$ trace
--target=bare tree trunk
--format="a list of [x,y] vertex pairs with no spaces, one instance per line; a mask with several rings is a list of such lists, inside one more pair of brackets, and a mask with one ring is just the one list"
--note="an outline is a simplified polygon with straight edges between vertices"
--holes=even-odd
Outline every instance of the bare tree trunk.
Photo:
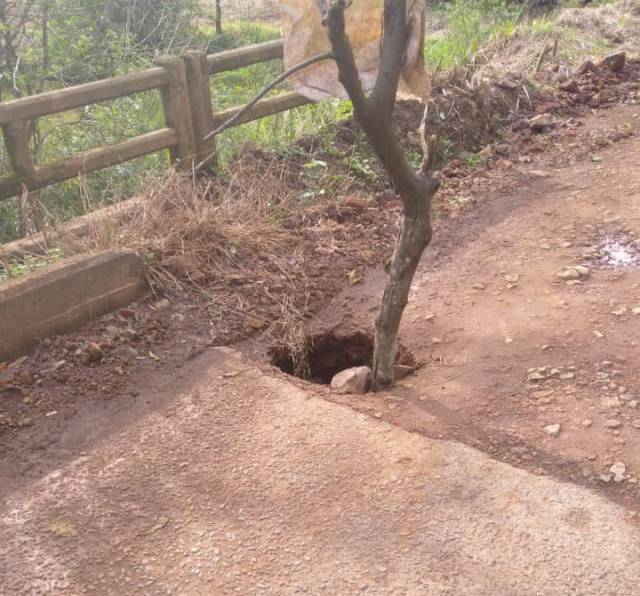
[[[389,387],[394,382],[393,371],[397,348],[397,338],[403,313],[408,301],[408,297],[414,276],[424,251],[431,241],[432,233],[430,222],[429,207],[426,207],[416,214],[409,216],[404,212],[402,218],[400,235],[391,260],[389,274],[376,324],[373,367],[374,389]],[[421,202],[425,203],[425,194],[421,194]]]
[[400,234],[389,266],[389,275],[376,325],[373,370],[373,390],[390,386],[393,382],[393,370],[397,349],[397,337],[403,313],[407,303],[412,281],[424,250],[431,241],[432,233],[430,214],[432,199],[440,184],[429,174],[431,162],[426,151],[421,172],[417,173],[413,171],[392,128],[392,118],[408,33],[406,19],[406,0],[385,0],[384,13],[384,31],[380,71],[373,90],[367,98],[361,84],[351,45],[346,34],[344,13],[349,4],[344,0],[332,0],[327,9],[327,0],[318,0],[318,5],[323,12],[340,78],[353,103],[355,116],[396,187],[401,199],[403,208]]
[[49,0],[44,0],[42,8],[42,63],[41,84],[38,92],[42,92],[42,88],[50,69],[50,57],[49,34],[49,12],[50,4]]
[[223,31],[222,28],[222,15],[221,0],[216,0],[215,20],[216,32],[219,35],[221,35]]

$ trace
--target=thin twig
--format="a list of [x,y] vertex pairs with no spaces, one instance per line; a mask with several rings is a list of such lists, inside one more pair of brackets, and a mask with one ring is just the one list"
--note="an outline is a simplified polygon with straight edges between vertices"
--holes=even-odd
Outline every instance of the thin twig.
[[[534,72],[537,73],[539,72],[542,66],[544,60],[546,56],[553,48],[553,46],[548,46],[546,42],[542,50],[539,55],[535,65]],[[557,41],[556,43],[556,49],[557,47]]]

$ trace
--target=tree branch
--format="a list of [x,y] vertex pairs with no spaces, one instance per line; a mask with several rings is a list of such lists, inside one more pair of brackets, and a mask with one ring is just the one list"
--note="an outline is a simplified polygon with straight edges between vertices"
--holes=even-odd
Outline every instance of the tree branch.
[[[407,215],[415,214],[416,208],[415,200],[404,200],[418,191],[428,197],[436,192],[438,184],[429,177],[416,177],[392,128],[391,117],[396,96],[402,63],[397,60],[399,54],[398,47],[406,45],[406,27],[392,26],[387,29],[387,42],[382,44],[382,50],[392,57],[382,55],[381,61],[388,69],[394,64],[397,72],[391,75],[381,69],[374,90],[378,88],[378,97],[366,97],[361,84],[352,48],[346,32],[344,14],[347,4],[344,0],[334,0],[326,15],[328,33],[339,72],[339,79],[349,95],[354,107],[354,114],[370,141],[372,146],[390,175],[403,201],[404,210]],[[406,0],[385,0],[385,13],[392,12],[401,13],[404,20],[406,13]],[[394,22],[398,19],[393,17]]]
[[339,80],[347,92],[356,111],[363,113],[367,110],[366,97],[360,79],[351,44],[347,36],[344,12],[347,6],[345,0],[336,0],[328,9],[325,16],[330,41],[339,72]]
[[405,55],[408,32],[406,17],[406,0],[401,0],[395,3],[384,2],[383,37],[381,53],[381,60],[379,74],[370,98],[372,104],[372,108],[380,113],[385,117],[391,117],[394,108],[397,91]]

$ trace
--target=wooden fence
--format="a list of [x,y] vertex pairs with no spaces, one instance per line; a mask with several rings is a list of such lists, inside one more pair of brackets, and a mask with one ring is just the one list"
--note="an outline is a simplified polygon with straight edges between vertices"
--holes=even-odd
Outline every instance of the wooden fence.
[[[145,155],[168,149],[172,162],[182,169],[191,170],[195,160],[215,164],[216,156],[215,138],[204,140],[207,135],[238,112],[241,106],[214,113],[210,90],[210,77],[219,73],[283,57],[283,44],[281,39],[206,56],[203,52],[191,52],[182,57],[163,57],[156,60],[155,67],[144,71],[22,98],[0,104],[0,125],[3,131],[12,172],[9,176],[0,177],[0,200],[20,195],[25,191],[34,191],[84,174],[138,158]],[[35,165],[29,142],[30,120],[150,90],[160,90],[166,127],[112,145],[99,147],[67,158],[41,165]],[[236,126],[306,104],[311,101],[292,91],[260,101],[232,125]]]

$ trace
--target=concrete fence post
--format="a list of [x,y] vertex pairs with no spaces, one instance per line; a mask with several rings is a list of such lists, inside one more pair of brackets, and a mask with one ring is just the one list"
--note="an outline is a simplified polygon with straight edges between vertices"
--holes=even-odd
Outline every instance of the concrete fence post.
[[171,160],[180,170],[189,171],[193,170],[194,160],[197,152],[194,138],[193,123],[184,62],[177,56],[164,56],[156,59],[155,64],[164,68],[169,73],[169,83],[161,88],[161,94],[166,125],[177,132],[177,143],[170,150]]
[[193,128],[197,162],[215,168],[217,164],[216,138],[205,140],[205,136],[214,129],[212,101],[210,87],[209,69],[205,52],[193,51],[183,55],[185,67]]

